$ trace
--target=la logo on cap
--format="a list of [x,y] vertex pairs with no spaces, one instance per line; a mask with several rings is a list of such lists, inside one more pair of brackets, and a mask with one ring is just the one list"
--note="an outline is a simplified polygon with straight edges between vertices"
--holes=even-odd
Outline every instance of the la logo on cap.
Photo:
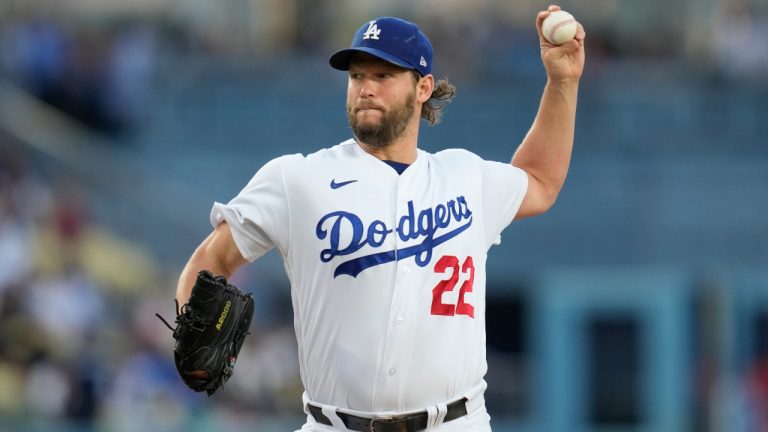
[[375,19],[374,21],[369,21],[369,26],[366,31],[363,35],[363,39],[370,39],[379,40],[379,35],[381,31],[377,26]]

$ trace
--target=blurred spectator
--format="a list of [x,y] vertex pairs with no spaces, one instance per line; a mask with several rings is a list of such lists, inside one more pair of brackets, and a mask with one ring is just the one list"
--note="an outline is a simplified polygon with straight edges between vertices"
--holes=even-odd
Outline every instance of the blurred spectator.
[[46,357],[40,357],[31,365],[26,382],[25,395],[26,404],[33,417],[40,417],[48,419],[63,419],[66,413],[67,401],[71,392],[70,384],[66,369],[52,362]]
[[768,431],[768,358],[759,358],[754,362],[752,366],[745,374],[746,383],[745,388],[748,407],[751,426],[751,430],[758,431]]
[[129,132],[135,129],[149,99],[156,59],[156,38],[154,30],[146,23],[128,21],[119,25],[113,33],[112,45],[107,60],[107,76],[103,107],[108,118],[112,119],[115,128],[120,131]]
[[28,160],[24,153],[18,149],[22,148],[10,137],[0,136],[0,189],[7,191],[10,200],[8,210],[12,211],[20,220],[27,224],[37,224],[51,210],[51,193],[48,186],[40,179],[38,174],[30,169]]
[[158,351],[146,348],[139,348],[127,357],[115,372],[112,383],[104,402],[104,421],[113,426],[115,431],[135,431],[151,425],[162,430],[180,430],[185,421],[188,410],[186,404],[191,395],[187,389],[182,387],[175,368],[166,355],[162,355]]
[[21,283],[29,274],[31,267],[31,255],[30,251],[31,239],[31,234],[29,230],[13,213],[13,208],[10,203],[10,194],[8,190],[0,190],[0,305],[2,305],[2,299],[4,292],[12,286]]
[[260,328],[254,330],[255,334],[247,338],[238,360],[237,371],[239,379],[234,379],[229,383],[228,388],[237,399],[248,401],[247,405],[252,409],[268,413],[291,411],[297,408],[297,401],[301,400],[302,387],[299,378],[299,367],[296,352],[297,348],[293,331],[289,326],[277,326],[270,328]]
[[768,75],[768,44],[764,43],[768,40],[768,14],[757,9],[747,0],[733,0],[724,4],[724,8],[720,13],[713,14],[714,25],[711,32],[714,40],[714,53],[722,72],[726,78],[735,79],[765,80]]
[[312,52],[320,52],[327,47],[324,38],[319,38],[318,35],[327,35],[333,30],[335,14],[331,3],[327,0],[298,0],[295,2],[296,12],[296,37],[295,44],[297,49]]
[[51,200],[52,204],[49,212],[39,225],[34,243],[34,258],[36,270],[44,274],[64,274],[72,268],[82,266],[79,252],[84,234],[88,227],[87,205],[80,186],[71,178],[64,178],[59,180]]
[[25,309],[34,322],[49,334],[54,349],[63,353],[69,357],[83,351],[89,332],[98,327],[99,323],[103,322],[104,304],[104,297],[77,265],[69,265],[62,274],[37,277],[26,290]]
[[[113,379],[104,400],[105,406],[104,417],[109,424],[117,425],[117,431],[132,431],[140,429],[145,425],[150,424],[170,430],[178,430],[186,420],[187,405],[197,399],[182,383],[170,358],[171,346],[170,332],[166,332],[164,325],[155,318],[154,313],[165,309],[162,301],[150,300],[141,303],[130,313],[131,340],[111,341],[126,350],[126,354],[113,371]],[[126,335],[114,335],[121,338]]]
[[32,239],[35,234],[35,223],[40,221],[49,208],[50,195],[47,189],[29,172],[23,155],[10,143],[0,143],[0,310],[2,306],[4,292],[12,287],[21,284],[29,275],[32,265]]
[[41,15],[29,11],[21,14],[10,22],[3,35],[4,43],[4,61],[6,69],[24,85],[31,93],[40,98],[51,103],[58,101],[62,92],[63,79],[68,73],[70,57],[70,43],[68,35],[64,28],[58,23]]
[[25,378],[26,380],[24,367],[17,361],[13,361],[0,355],[0,418],[8,418],[23,412],[24,400],[18,396],[24,394]]
[[92,426],[98,418],[106,388],[108,371],[106,364],[106,356],[100,355],[96,349],[97,338],[94,332],[90,332],[82,351],[74,357],[70,375],[70,392],[67,405],[67,416],[83,427]]
[[147,101],[149,86],[155,62],[155,37],[151,27],[142,23],[128,21],[114,28],[104,28],[85,26],[73,26],[74,30],[70,30],[61,23],[46,17],[44,13],[29,12],[11,21],[3,34],[4,66],[16,80],[32,94],[54,107],[74,117],[85,125],[105,134],[118,136],[136,129],[136,121]]
[[57,192],[55,197],[54,218],[54,223],[61,241],[67,244],[78,244],[88,223],[88,219],[85,199],[81,187],[71,179],[65,179],[57,184]]

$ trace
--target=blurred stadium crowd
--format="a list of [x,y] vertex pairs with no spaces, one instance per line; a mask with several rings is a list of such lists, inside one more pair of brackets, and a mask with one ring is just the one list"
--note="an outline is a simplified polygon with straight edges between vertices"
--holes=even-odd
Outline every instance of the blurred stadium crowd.
[[[188,391],[179,381],[169,355],[169,334],[158,328],[154,312],[172,316],[168,292],[173,282],[164,279],[146,253],[90,219],[83,191],[73,179],[45,179],[8,135],[3,137],[0,170],[0,270],[0,430],[61,430],[65,427],[87,431],[107,424],[109,430],[133,431],[150,424],[162,431],[192,422],[204,424],[207,411],[205,401]],[[253,417],[262,411],[274,414],[292,407],[294,416],[298,389],[296,360],[292,337],[287,327],[261,325],[242,350],[248,360],[239,365],[239,373],[256,379],[235,380],[216,398],[230,423]],[[187,412],[198,413],[194,418],[185,418]]]
[[[95,201],[102,185],[112,181],[52,157],[6,122],[0,124],[0,431],[21,430],[289,430],[301,423],[300,386],[287,290],[283,286],[260,297],[265,318],[258,320],[243,350],[234,380],[211,400],[189,392],[178,379],[171,359],[170,336],[153,314],[172,315],[172,295],[180,266],[193,249],[176,246],[176,255],[160,254],[115,224]],[[190,69],[272,73],[270,62],[310,58],[321,64],[328,51],[348,43],[350,31],[372,15],[404,15],[418,21],[436,45],[439,67],[461,82],[540,74],[532,17],[547,4],[531,1],[407,1],[375,2],[315,0],[232,0],[227,2],[152,0],[125,2],[74,0],[55,2],[1,0],[0,5],[0,82],[3,88],[19,89],[37,104],[74,120],[78,137],[100,136],[100,142],[114,143],[114,160],[150,152],[140,144],[146,127],[163,102],[156,99],[162,85],[172,83]],[[588,68],[597,75],[603,65],[640,62],[661,67],[672,62],[709,83],[745,82],[763,89],[768,85],[768,4],[758,0],[692,0],[633,2],[595,0],[587,7],[577,2],[563,2],[588,28]],[[768,407],[768,375],[762,368],[752,375],[749,401],[756,407]],[[498,377],[523,373],[491,350],[491,369]],[[767,410],[756,409],[748,426],[740,425],[732,430],[768,430]],[[199,219],[191,245],[207,233],[205,210],[189,217]],[[254,274],[246,271],[234,282],[259,287]],[[520,400],[519,390],[507,388],[501,398]],[[151,224],[151,216],[130,214],[136,224]],[[510,410],[511,415],[527,412],[524,407]],[[133,202],[134,212],[141,213],[140,202]],[[183,147],[170,145],[169,155]],[[755,115],[766,122],[766,111]],[[53,127],[40,120],[38,128]]]
[[[156,72],[183,57],[199,62],[236,63],[266,63],[275,57],[325,53],[348,42],[348,28],[354,28],[359,20],[380,13],[400,14],[418,19],[441,53],[438,66],[446,65],[452,77],[481,77],[494,72],[506,74],[528,68],[539,70],[530,18],[542,5],[534,1],[508,3],[489,0],[470,3],[458,1],[392,1],[385,5],[350,1],[275,1],[233,0],[214,6],[202,1],[143,0],[129,5],[81,0],[50,4],[43,0],[24,2],[2,1],[2,64],[5,75],[40,99],[103,132],[118,134],[134,127],[148,98]],[[673,61],[692,66],[691,72],[734,80],[763,80],[768,68],[768,46],[755,42],[768,39],[768,23],[764,3],[757,0],[709,0],[705,3],[682,0],[631,5],[614,0],[598,0],[582,12],[580,19],[589,30],[590,61],[595,70],[602,61],[640,60]],[[659,15],[656,4],[665,6]]]

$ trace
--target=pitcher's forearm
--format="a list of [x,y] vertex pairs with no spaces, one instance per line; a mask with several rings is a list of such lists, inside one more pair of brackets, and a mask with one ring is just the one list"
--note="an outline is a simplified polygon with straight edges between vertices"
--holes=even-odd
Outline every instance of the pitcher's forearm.
[[543,93],[539,110],[531,128],[522,143],[513,156],[512,164],[523,169],[543,183],[556,195],[562,186],[568,171],[573,146],[578,88],[578,80],[573,81],[548,81]]
[[185,266],[181,273],[176,290],[176,298],[181,306],[189,299],[199,271],[206,270],[215,275],[221,275],[229,279],[236,270],[247,262],[241,255],[233,239],[227,224],[222,222],[196,249]]

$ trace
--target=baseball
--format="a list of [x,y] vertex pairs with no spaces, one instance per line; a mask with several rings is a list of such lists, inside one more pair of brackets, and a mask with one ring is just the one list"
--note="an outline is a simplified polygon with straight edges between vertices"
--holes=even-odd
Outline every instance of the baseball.
[[573,16],[569,13],[561,10],[552,12],[545,18],[542,24],[542,32],[546,40],[555,45],[560,45],[571,39],[573,39],[577,30],[577,22]]

